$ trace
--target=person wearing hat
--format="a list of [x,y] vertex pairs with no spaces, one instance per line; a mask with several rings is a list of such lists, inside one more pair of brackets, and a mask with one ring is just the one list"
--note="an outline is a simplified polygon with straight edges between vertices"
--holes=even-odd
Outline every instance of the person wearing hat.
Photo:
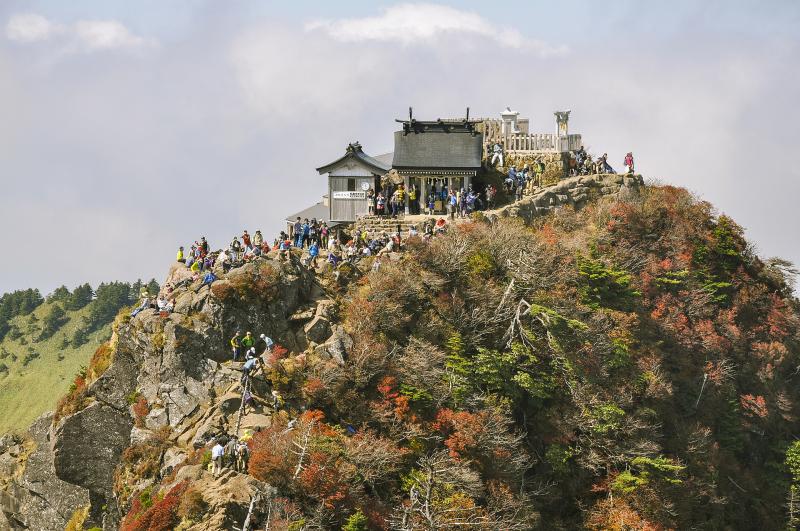
[[255,340],[252,335],[250,331],[248,331],[245,336],[241,341],[241,344],[245,349],[249,349],[254,346]]
[[209,251],[209,247],[208,242],[207,242],[205,237],[201,237],[200,243],[199,245],[201,253],[201,257],[207,255]]
[[241,352],[242,343],[240,337],[240,333],[238,330],[230,341],[230,344],[232,348],[233,357],[233,361],[236,362],[238,357]]
[[274,345],[274,341],[269,337],[262,333],[261,335],[260,333],[260,338],[265,344],[265,349],[264,354],[271,353]]

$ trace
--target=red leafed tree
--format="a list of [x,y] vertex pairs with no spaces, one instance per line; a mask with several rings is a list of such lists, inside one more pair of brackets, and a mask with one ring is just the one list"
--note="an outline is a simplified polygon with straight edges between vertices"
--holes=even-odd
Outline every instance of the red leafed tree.
[[740,396],[740,403],[744,411],[749,415],[761,418],[766,418],[769,413],[765,398],[760,395],[745,394]]

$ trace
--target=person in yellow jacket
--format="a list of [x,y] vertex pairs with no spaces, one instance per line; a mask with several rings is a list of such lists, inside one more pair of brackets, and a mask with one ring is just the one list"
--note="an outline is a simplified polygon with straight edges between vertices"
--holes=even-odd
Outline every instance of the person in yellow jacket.
[[185,263],[186,262],[184,254],[184,249],[181,245],[177,253],[177,257],[176,258],[177,262]]
[[242,346],[240,338],[240,333],[238,330],[230,341],[231,346],[233,355],[233,362],[237,361],[238,356],[240,355]]

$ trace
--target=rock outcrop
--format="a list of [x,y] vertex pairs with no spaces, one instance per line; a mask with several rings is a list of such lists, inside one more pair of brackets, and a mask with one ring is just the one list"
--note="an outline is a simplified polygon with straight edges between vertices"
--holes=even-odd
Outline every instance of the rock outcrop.
[[[82,504],[91,504],[90,521],[103,521],[103,529],[117,529],[127,503],[114,489],[123,451],[131,445],[145,445],[156,437],[159,430],[169,428],[169,439],[163,443],[159,466],[164,475],[178,468],[189,452],[206,444],[213,436],[231,432],[240,404],[237,388],[239,377],[236,364],[229,366],[220,363],[231,359],[227,340],[237,331],[266,334],[292,350],[326,341],[331,333],[327,318],[332,304],[315,284],[312,274],[295,257],[285,262],[267,259],[244,265],[225,274],[218,270],[220,279],[210,287],[191,282],[184,265],[171,268],[165,287],[178,286],[170,295],[176,299],[175,311],[164,317],[154,310],[146,310],[119,323],[113,337],[113,361],[105,372],[88,387],[86,408],[60,419],[54,428],[51,461],[58,478],[83,494]],[[270,425],[269,416],[253,412],[238,421],[243,428],[255,429]],[[309,320],[293,321],[289,318],[302,307],[310,307]],[[131,404],[143,401],[147,405],[146,415],[137,419]],[[226,506],[222,514],[235,513],[241,510]],[[318,309],[316,298],[325,301],[324,309]]]
[[543,188],[534,189],[532,194],[523,197],[523,199],[494,211],[490,216],[507,217],[520,217],[528,222],[534,218],[546,215],[561,207],[568,206],[578,209],[582,208],[591,201],[595,201],[603,197],[624,198],[628,194],[636,193],[645,186],[642,176],[633,174],[626,175],[620,174],[601,174],[595,175],[578,176],[565,179],[554,185]]
[[63,529],[75,511],[90,504],[89,492],[85,489],[56,477],[53,468],[53,454],[51,450],[50,431],[53,416],[49,414],[38,419],[30,428],[28,433],[29,439],[6,435],[0,442],[0,465],[3,477],[10,479],[0,492],[0,529],[21,529],[52,530]]

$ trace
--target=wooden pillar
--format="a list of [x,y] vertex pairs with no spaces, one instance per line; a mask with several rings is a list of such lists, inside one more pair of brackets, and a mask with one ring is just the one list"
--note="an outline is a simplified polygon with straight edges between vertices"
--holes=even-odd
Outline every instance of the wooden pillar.
[[407,174],[404,177],[404,186],[405,190],[404,199],[404,211],[407,216],[409,213],[409,203],[408,194],[410,187],[410,180]]

